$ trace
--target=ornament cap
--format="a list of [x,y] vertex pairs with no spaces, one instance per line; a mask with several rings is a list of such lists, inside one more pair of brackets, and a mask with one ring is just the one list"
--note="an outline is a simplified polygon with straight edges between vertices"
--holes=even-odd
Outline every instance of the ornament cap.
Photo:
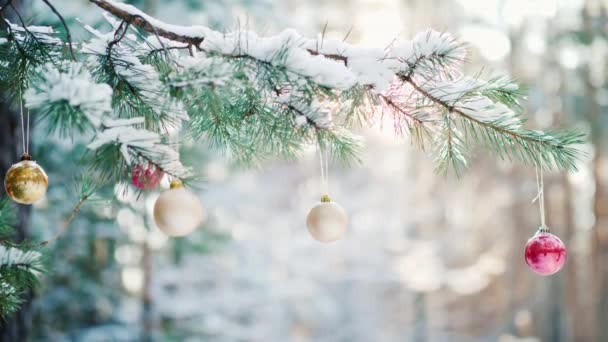
[[536,234],[548,233],[550,232],[550,228],[547,226],[543,224],[544,225],[541,225],[538,229]]
[[325,203],[331,202],[331,199],[329,195],[327,194],[325,194],[321,197],[320,202]]
[[170,185],[170,189],[175,189],[183,187],[183,185],[182,181],[178,179],[175,179],[171,181]]
[[27,160],[31,160],[31,156],[27,153],[23,153],[20,159],[22,161]]

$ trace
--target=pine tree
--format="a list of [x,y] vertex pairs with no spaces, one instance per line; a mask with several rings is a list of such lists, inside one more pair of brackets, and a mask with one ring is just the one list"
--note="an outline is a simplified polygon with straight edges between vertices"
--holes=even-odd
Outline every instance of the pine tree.
[[[451,35],[430,30],[417,34],[410,40],[397,41],[385,48],[365,48],[326,38],[309,39],[290,29],[266,38],[245,30],[223,33],[200,26],[183,27],[162,22],[129,5],[109,0],[89,0],[105,13],[110,30],[99,30],[82,23],[90,35],[86,41],[74,42],[62,16],[48,0],[43,0],[63,23],[64,35],[49,27],[27,26],[20,15],[15,24],[2,16],[8,27],[0,42],[0,89],[17,109],[21,103],[49,128],[49,133],[68,139],[89,139],[88,152],[82,157],[88,166],[88,181],[82,183],[79,200],[67,223],[100,185],[128,182],[136,165],[153,165],[169,176],[187,182],[196,178],[196,174],[181,162],[178,150],[180,138],[208,144],[244,164],[253,164],[278,156],[290,159],[297,158],[307,146],[317,145],[337,160],[357,163],[362,141],[349,129],[360,125],[371,126],[386,114],[392,118],[397,133],[408,135],[414,145],[431,151],[437,160],[437,171],[461,173],[467,165],[474,146],[481,146],[501,159],[515,160],[546,169],[556,168],[574,170],[580,153],[576,146],[584,142],[584,135],[577,131],[544,132],[526,128],[520,103],[525,91],[509,78],[497,75],[484,80],[480,75],[466,76],[462,69],[466,54],[466,47]],[[6,282],[4,302],[0,302],[0,312],[8,314],[17,308],[20,291],[29,287],[40,268],[38,251],[29,251],[29,246],[10,246],[5,242],[0,253],[0,272],[0,286]],[[12,6],[9,0],[0,13]]]

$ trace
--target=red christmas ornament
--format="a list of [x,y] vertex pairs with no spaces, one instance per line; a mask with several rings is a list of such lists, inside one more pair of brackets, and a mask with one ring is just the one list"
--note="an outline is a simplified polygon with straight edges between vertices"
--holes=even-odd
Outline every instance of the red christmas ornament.
[[156,188],[159,184],[164,174],[157,166],[153,164],[149,164],[145,167],[141,164],[137,164],[132,170],[132,185],[139,189],[146,190],[150,190]]
[[531,270],[540,275],[546,276],[551,275],[561,270],[567,259],[567,251],[564,244],[556,235],[549,233],[548,228],[541,227],[537,233],[531,238],[528,241],[525,248],[525,259],[527,264]]

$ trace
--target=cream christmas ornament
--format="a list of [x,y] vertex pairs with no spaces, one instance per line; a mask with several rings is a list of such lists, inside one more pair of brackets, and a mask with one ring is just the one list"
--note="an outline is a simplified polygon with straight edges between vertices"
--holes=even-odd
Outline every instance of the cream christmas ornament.
[[328,195],[324,195],[319,203],[310,210],[307,216],[307,227],[313,238],[321,242],[327,243],[335,241],[343,237],[346,231],[348,219],[345,210],[338,204],[332,201]]
[[26,153],[21,157],[21,161],[12,165],[5,175],[4,183],[6,192],[11,199],[18,203],[25,204],[31,204],[41,199],[46,193],[48,185],[48,178],[44,170],[34,161],[32,161],[29,155]]
[[184,236],[192,232],[200,225],[204,218],[202,204],[197,196],[184,188],[180,180],[175,180],[171,182],[170,189],[162,193],[155,202],[154,209],[154,219],[159,229],[169,236],[175,237]]

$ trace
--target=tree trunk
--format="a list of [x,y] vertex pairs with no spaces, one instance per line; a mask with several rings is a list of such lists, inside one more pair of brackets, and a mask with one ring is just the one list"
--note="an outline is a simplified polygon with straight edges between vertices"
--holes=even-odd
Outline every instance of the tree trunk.
[[[583,78],[585,82],[585,94],[588,117],[591,124],[591,139],[595,149],[592,166],[595,189],[593,200],[593,210],[595,218],[591,246],[593,290],[593,302],[596,306],[593,329],[596,335],[591,338],[597,341],[608,341],[608,328],[605,323],[605,319],[608,315],[608,193],[606,176],[604,140],[605,136],[602,130],[601,107],[597,97],[597,85],[593,84],[591,77],[592,69],[589,67],[583,70]],[[594,17],[587,6],[582,12],[584,31],[589,37],[593,37],[594,33],[597,28],[593,23],[606,22],[605,12],[601,12],[601,17]]]
[[[12,110],[4,100],[0,98],[0,178],[3,182],[6,173],[13,163],[17,162],[22,152],[22,142],[21,125],[19,114]],[[31,305],[34,292],[30,291],[23,300],[20,310],[4,321],[0,321],[0,341],[27,341],[29,332],[31,327],[32,315]],[[19,242],[29,237],[30,217],[31,208],[29,206],[14,204],[17,211],[16,216],[14,241]],[[23,5],[21,0],[13,0],[12,3],[23,15]],[[12,11],[8,10],[4,13],[8,19],[15,22],[15,16]],[[5,192],[4,186],[0,186],[0,197],[5,197]],[[6,29],[3,20],[0,24],[0,29]]]
[[[4,179],[5,174],[12,164],[19,160],[22,150],[22,139],[20,121],[18,114],[11,111],[6,103],[0,101],[0,179]],[[33,297],[33,293],[29,293],[24,300],[20,310],[5,321],[0,321],[0,341],[26,341],[31,324],[31,301]],[[14,240],[18,242],[22,241],[29,236],[30,216],[30,206],[14,204],[17,209],[17,221],[15,224],[15,233]],[[5,197],[5,191],[3,185],[0,190],[0,196]]]
[[154,325],[152,311],[152,296],[151,289],[152,267],[152,254],[149,246],[147,240],[145,240],[142,245],[142,266],[144,277],[141,298],[141,303],[142,341],[148,342],[153,340],[153,333]]

